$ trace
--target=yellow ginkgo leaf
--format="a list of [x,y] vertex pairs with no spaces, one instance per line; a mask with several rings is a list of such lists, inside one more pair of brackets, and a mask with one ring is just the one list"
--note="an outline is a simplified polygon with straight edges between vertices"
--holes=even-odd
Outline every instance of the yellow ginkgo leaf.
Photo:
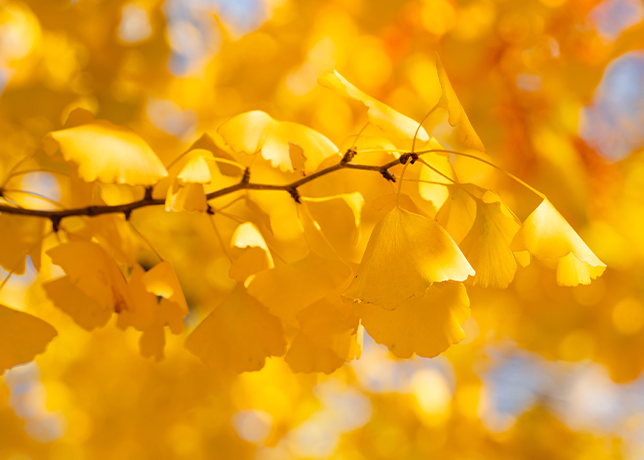
[[196,155],[191,158],[183,167],[167,191],[165,207],[167,211],[172,211],[205,212],[208,207],[204,185],[210,183],[212,179],[211,171],[203,155]]
[[282,325],[278,318],[270,314],[266,307],[248,294],[242,284],[238,284],[233,290],[188,337],[185,344],[187,349],[209,366],[218,370],[231,370],[236,372],[255,371],[259,370],[264,366],[266,358],[272,356],[280,356],[284,354],[286,344],[283,335]]
[[301,331],[294,339],[289,348],[284,360],[294,372],[302,372],[306,373],[317,372],[322,372],[326,374],[330,374],[339,368],[345,363],[345,358],[341,357],[331,349],[326,347],[322,347],[314,343],[304,334]]
[[436,209],[440,209],[449,197],[449,186],[457,182],[457,178],[449,158],[439,154],[427,154],[421,159],[429,165],[421,164],[418,188],[418,192],[422,198],[432,202]]
[[54,154],[59,148],[65,160],[75,163],[78,167],[78,173],[81,178],[89,183],[96,181],[107,184],[121,184],[150,186],[155,184],[162,178],[167,176],[167,172],[157,156],[143,139],[128,128],[116,125],[104,120],[95,120],[85,124],[49,133],[44,139],[45,149],[49,154]]
[[393,133],[401,140],[413,139],[417,130],[418,132],[418,139],[422,141],[429,141],[429,136],[422,126],[419,131],[419,123],[401,114],[385,104],[375,99],[361,91],[346,80],[336,71],[321,76],[317,79],[319,84],[339,94],[361,102],[367,107],[370,122],[377,126],[383,131]]
[[441,207],[436,215],[436,221],[447,231],[457,244],[460,244],[472,227],[475,221],[477,213],[477,205],[474,199],[463,185],[455,184],[446,187],[450,194]]
[[588,247],[568,223],[546,198],[542,203],[531,213],[514,237],[511,243],[511,250],[516,251],[527,251],[539,259],[559,259],[557,274],[558,284],[566,286],[575,286],[579,284],[589,284],[591,280],[601,275],[607,267]]
[[139,240],[133,232],[131,227],[123,215],[115,214],[107,214],[86,219],[87,226],[85,232],[88,239],[93,237],[114,256],[117,261],[126,265],[134,265],[136,261],[136,256],[139,244]]
[[319,372],[330,373],[340,367],[344,362],[348,362],[360,356],[362,343],[362,329],[359,325],[359,319],[354,316],[350,305],[342,302],[340,294],[341,290],[337,289],[325,298],[303,309],[297,316],[302,330],[294,340],[285,356],[285,360],[295,372]]
[[210,169],[203,155],[196,155],[189,160],[183,167],[177,176],[177,179],[184,183],[194,183],[205,184],[210,183],[212,178]]
[[131,302],[127,285],[122,273],[113,259],[100,245],[86,241],[73,241],[68,243],[54,247],[47,252],[54,264],[59,265],[69,277],[69,281],[87,296],[93,299],[105,310],[113,311],[118,313],[129,308]]
[[144,269],[138,264],[135,264],[128,283],[128,288],[132,302],[130,308],[119,313],[117,321],[117,326],[122,329],[126,329],[130,326],[139,331],[144,331],[151,327],[158,315],[158,301],[156,296],[148,291],[143,281],[143,277],[145,273]]
[[372,305],[358,304],[354,306],[355,312],[359,315],[367,333],[378,343],[387,346],[395,356],[406,358],[415,353],[419,356],[430,358],[435,357],[463,339],[464,334],[461,328],[462,323],[470,316],[469,301],[465,287],[459,283],[450,282],[432,285],[423,298],[413,298],[403,301],[395,311],[388,311]]
[[264,270],[275,267],[272,257],[264,239],[255,225],[247,221],[236,228],[231,240],[231,247],[242,249],[241,253],[233,262],[230,267],[228,275],[231,279],[243,283],[250,276]]
[[340,200],[337,202],[346,204],[353,214],[355,226],[355,234],[352,245],[356,245],[359,241],[361,236],[361,211],[364,204],[364,199],[358,191],[353,193],[336,195],[324,197],[301,197],[301,201],[308,205],[308,206],[315,209],[315,203],[326,203],[333,200]]
[[16,365],[26,363],[33,360],[36,355],[44,352],[47,345],[57,334],[56,330],[48,323],[34,316],[5,306],[0,304],[0,374]]
[[389,310],[393,310],[406,299],[423,296],[432,283],[450,280],[463,281],[470,275],[475,275],[474,271],[456,244],[445,230],[435,221],[396,207],[375,226],[355,278],[342,297],[349,301],[368,303]]
[[153,357],[157,361],[164,359],[164,350],[166,341],[165,336],[165,326],[168,325],[174,334],[179,334],[183,326],[183,318],[178,315],[177,305],[162,297],[155,310],[155,316],[151,324],[144,329],[139,341],[139,346],[141,355],[147,358]]
[[323,160],[334,155],[339,155],[337,147],[327,138],[311,128],[292,122],[282,122],[275,120],[267,114],[261,111],[251,111],[236,116],[221,125],[218,129],[219,134],[227,146],[237,153],[255,154],[261,151],[263,157],[271,162],[273,167],[278,167],[283,171],[293,172],[294,168],[291,161],[289,144],[295,144],[300,147],[305,158],[305,174],[309,174],[315,171]]
[[382,218],[395,208],[398,204],[402,208],[407,210],[413,213],[422,215],[428,217],[415,203],[409,195],[402,193],[400,195],[397,193],[390,193],[392,194],[383,195],[377,198],[372,201],[372,207],[378,214]]
[[147,291],[155,295],[163,298],[160,303],[160,308],[163,307],[164,324],[167,324],[173,334],[179,334],[183,329],[183,321],[185,317],[189,312],[187,303],[180,285],[172,265],[169,261],[163,261],[142,275],[141,280],[145,286]]
[[436,64],[439,80],[442,90],[441,96],[437,105],[448,111],[449,115],[448,122],[453,127],[458,126],[458,140],[464,145],[486,153],[485,147],[470,122],[448,78],[438,54],[436,54]]
[[488,194],[496,196],[496,201],[485,200],[478,203],[476,217],[471,229],[460,245],[462,251],[476,272],[472,283],[483,287],[506,288],[513,279],[517,268],[517,262],[510,246],[512,239],[520,227],[519,223],[495,194],[488,192]]
[[21,275],[25,273],[26,263],[26,257],[29,255],[36,270],[40,269],[43,233],[44,234],[45,220],[28,216],[12,215],[4,213],[0,215],[0,265],[7,271],[12,271],[16,274]]
[[87,331],[91,331],[105,326],[113,314],[114,310],[98,303],[95,299],[87,295],[72,283],[69,276],[65,276],[43,284],[44,289],[46,294],[53,303],[72,318],[74,322]]
[[295,327],[299,325],[296,315],[304,308],[323,298],[335,288],[339,286],[351,276],[351,270],[343,263],[337,260],[326,259],[312,252],[301,259],[293,263],[258,273],[248,287],[248,293],[267,306],[270,312],[281,319],[284,323]]

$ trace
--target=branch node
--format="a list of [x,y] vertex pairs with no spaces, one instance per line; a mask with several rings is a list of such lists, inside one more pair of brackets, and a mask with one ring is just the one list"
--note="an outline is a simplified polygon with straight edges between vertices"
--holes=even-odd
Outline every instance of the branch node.
[[241,184],[247,185],[250,181],[250,169],[249,167],[245,167],[247,168],[245,169],[241,180]]
[[411,163],[409,164],[413,165],[419,158],[419,155],[417,153],[412,152],[411,154],[410,152]]
[[381,171],[380,170],[381,175],[388,181],[394,182],[395,184],[396,180],[395,178],[388,169],[386,169]]
[[51,216],[50,219],[52,223],[52,228],[55,233],[56,233],[59,231],[60,227],[61,217],[59,216]]
[[151,186],[145,188],[145,192],[144,199],[145,201],[149,201],[153,199],[152,195],[153,193],[153,187]]
[[215,215],[215,211],[209,204],[206,210],[206,214],[211,215]]
[[403,153],[399,158],[399,162],[404,165],[404,163],[405,165],[412,155],[411,153]]
[[98,215],[97,214],[97,209],[100,207],[96,206],[89,206],[85,209],[87,209],[87,216],[91,216],[90,217]]
[[353,160],[353,159],[357,154],[357,150],[355,147],[351,147],[353,148],[348,149],[343,156],[343,157],[340,162],[341,165],[344,166],[348,163]]
[[287,190],[291,197],[299,204],[301,204],[300,197],[301,199],[301,197],[297,189],[298,188],[292,188]]
[[124,216],[126,221],[129,221],[131,217],[132,211],[133,210],[129,209],[125,211],[124,212]]

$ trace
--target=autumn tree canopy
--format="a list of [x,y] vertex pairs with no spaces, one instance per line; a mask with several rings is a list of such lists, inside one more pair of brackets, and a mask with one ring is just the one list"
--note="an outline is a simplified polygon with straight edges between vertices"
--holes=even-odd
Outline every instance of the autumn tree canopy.
[[413,0],[405,1],[315,0],[183,1],[34,0],[0,5],[0,373],[0,460],[148,458],[366,459],[437,458],[640,458],[644,409],[634,396],[643,383],[644,307],[640,283],[644,268],[641,149],[644,144],[644,6],[632,0]]

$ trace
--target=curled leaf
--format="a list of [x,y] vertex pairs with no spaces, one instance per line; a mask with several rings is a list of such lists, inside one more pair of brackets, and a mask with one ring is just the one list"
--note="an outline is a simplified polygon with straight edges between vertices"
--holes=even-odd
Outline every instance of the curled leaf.
[[270,161],[273,167],[278,167],[283,171],[293,172],[294,168],[290,157],[290,144],[295,144],[300,147],[305,158],[305,174],[313,173],[325,159],[334,155],[338,155],[338,149],[329,139],[311,128],[292,122],[281,122],[274,119],[262,111],[251,111],[236,116],[224,123],[218,128],[218,132],[225,143],[236,153],[256,154],[260,152],[265,159]]
[[[332,90],[338,94],[348,97],[363,103],[368,109],[368,115],[370,122],[377,126],[383,131],[392,133],[402,140],[413,139],[419,126],[419,123],[401,114],[390,107],[366,94],[354,86],[345,79],[336,71],[321,76],[317,79],[320,85]],[[422,141],[428,141],[429,137],[425,129],[421,127],[418,131],[418,139]]]
[[437,106],[444,108],[449,114],[448,122],[453,127],[458,126],[458,140],[464,145],[486,153],[485,147],[470,122],[448,78],[439,56],[436,54],[436,65],[440,84],[442,89],[442,93]]

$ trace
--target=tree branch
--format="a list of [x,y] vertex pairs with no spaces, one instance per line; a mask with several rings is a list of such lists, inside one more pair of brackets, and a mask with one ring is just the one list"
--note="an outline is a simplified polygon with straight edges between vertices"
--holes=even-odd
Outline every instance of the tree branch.
[[[364,165],[340,161],[341,162],[291,183],[282,185],[254,183],[250,182],[250,176],[248,172],[245,173],[240,183],[206,194],[207,201],[239,191],[246,190],[284,191],[294,196],[298,196],[297,188],[320,177],[342,169],[350,169],[379,172],[388,180],[396,180],[387,169],[407,161],[409,154],[403,154],[397,159],[380,166]],[[135,210],[140,208],[165,204],[165,199],[152,199],[151,188],[147,188],[145,197],[138,201],[121,205],[90,206],[76,209],[56,210],[39,210],[20,208],[4,205],[0,205],[0,213],[46,218],[51,220],[57,227],[62,219],[73,216],[86,216],[91,217],[113,213],[122,213],[128,216]]]

